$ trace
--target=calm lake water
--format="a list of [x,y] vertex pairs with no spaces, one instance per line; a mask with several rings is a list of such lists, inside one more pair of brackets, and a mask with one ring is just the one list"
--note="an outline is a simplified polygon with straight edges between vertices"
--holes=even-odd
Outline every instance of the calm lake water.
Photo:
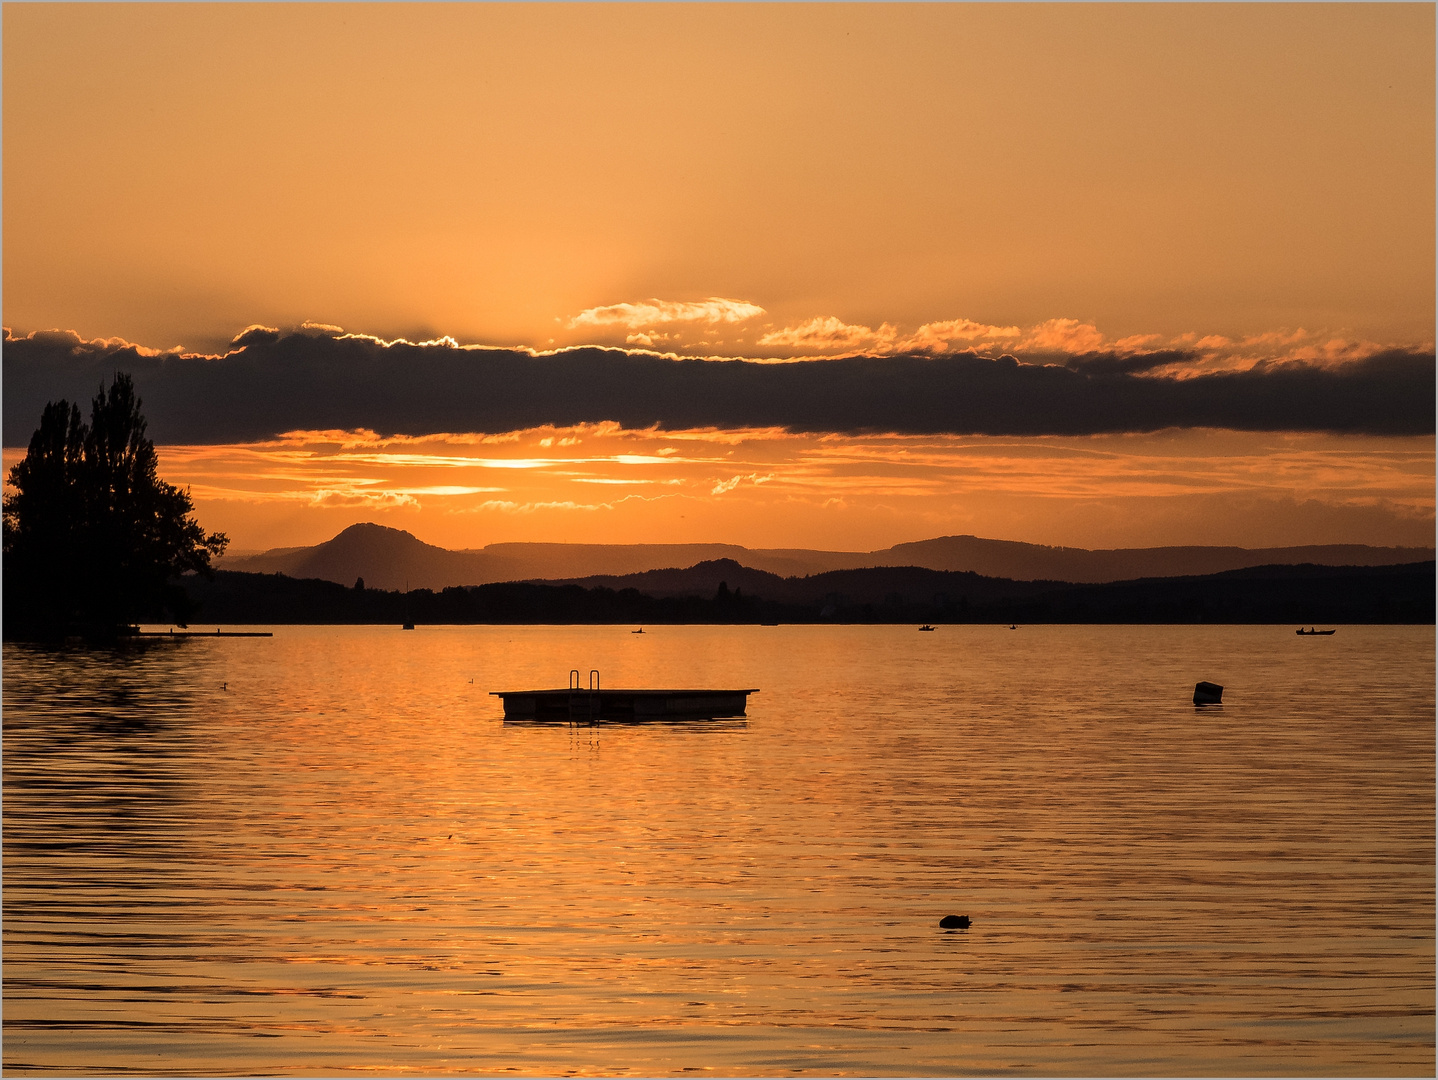
[[[439,1074],[1433,1074],[1434,1069],[1434,627],[1344,627],[1332,638],[1298,638],[1291,627],[888,627],[687,627],[622,627],[278,627],[272,639],[191,640],[112,652],[4,646],[4,1069],[9,1073]],[[600,668],[605,686],[758,686],[744,721],[592,728],[507,726],[492,690],[564,685],[569,669]],[[1189,700],[1199,678],[1226,686],[1223,707],[1196,711]],[[971,915],[968,931],[939,930],[947,913]]]

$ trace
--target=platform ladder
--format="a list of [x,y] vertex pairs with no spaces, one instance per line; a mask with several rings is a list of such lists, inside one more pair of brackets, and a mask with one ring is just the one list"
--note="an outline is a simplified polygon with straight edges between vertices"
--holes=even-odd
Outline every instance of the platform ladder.
[[596,669],[590,669],[588,690],[581,686],[579,669],[571,669],[569,676],[569,722],[595,724],[602,716],[602,702],[600,696],[600,672]]

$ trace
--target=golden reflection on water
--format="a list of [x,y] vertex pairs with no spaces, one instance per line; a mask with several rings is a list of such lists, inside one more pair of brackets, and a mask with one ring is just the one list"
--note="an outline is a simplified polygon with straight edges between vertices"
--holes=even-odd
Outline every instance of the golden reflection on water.
[[[187,640],[114,653],[4,646],[4,1062],[7,1073],[393,1073],[874,1074],[1432,1074],[1434,1063],[1434,628],[1345,626],[1333,639],[1298,639],[1288,627],[943,627],[932,635],[901,627],[608,627],[278,628],[273,639]],[[503,725],[492,690],[561,685],[569,668],[601,668],[605,686],[757,686],[747,721],[589,728]],[[1226,685],[1223,707],[1196,711],[1188,699],[1200,677]],[[938,930],[946,913],[971,914],[970,930]]]

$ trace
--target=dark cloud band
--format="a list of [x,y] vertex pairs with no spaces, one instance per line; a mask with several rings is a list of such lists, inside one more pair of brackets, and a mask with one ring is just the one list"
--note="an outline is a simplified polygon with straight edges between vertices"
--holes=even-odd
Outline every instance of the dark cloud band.
[[145,356],[132,346],[52,334],[5,340],[3,366],[5,445],[25,445],[45,403],[62,397],[86,402],[116,369],[133,373],[155,441],[174,444],[252,441],[293,429],[372,429],[384,435],[506,431],[545,424],[616,421],[627,427],[667,428],[776,426],[798,431],[984,434],[1018,436],[1146,432],[1172,427],[1406,435],[1432,434],[1435,429],[1435,362],[1433,353],[1395,350],[1332,368],[1297,363],[1261,364],[1250,371],[1217,373],[1179,379],[1134,374],[1183,358],[1171,351],[1146,357],[1090,356],[1080,369],[966,355],[931,357],[862,357],[769,364],[740,361],[675,360],[612,349],[584,348],[535,357],[524,351],[381,343],[368,339],[251,331],[227,357]]

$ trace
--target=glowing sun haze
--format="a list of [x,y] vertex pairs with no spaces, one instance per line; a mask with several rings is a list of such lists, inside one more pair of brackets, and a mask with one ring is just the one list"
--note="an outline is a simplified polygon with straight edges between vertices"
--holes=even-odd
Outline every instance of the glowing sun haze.
[[[786,362],[837,402],[854,367],[814,365],[835,358],[991,360],[1000,376],[1048,365],[1129,393],[1233,374],[1223,393],[1261,394],[1287,371],[1380,372],[1432,358],[1434,331],[1434,11],[1431,5],[547,5],[543,4],[4,5],[4,325],[32,345],[24,383],[62,397],[69,343],[132,343],[176,369],[285,348],[285,334],[502,346],[542,361],[569,346],[610,346],[613,365],[642,355]],[[956,532],[1086,546],[1174,543],[1433,543],[1433,427],[1244,422],[1004,435],[975,430],[871,430],[778,419],[726,425],[515,409],[513,421],[389,425],[377,410],[331,432],[323,411],[214,441],[188,434],[165,440],[167,385],[136,379],[154,415],[164,477],[192,487],[201,519],[245,548],[317,542],[356,520],[380,520],[453,548],[504,540],[709,541],[854,549]],[[221,428],[246,403],[233,396],[190,407],[191,426]],[[34,426],[6,413],[6,468]],[[326,396],[346,381],[338,368],[314,382]],[[21,385],[6,345],[5,394]]]

